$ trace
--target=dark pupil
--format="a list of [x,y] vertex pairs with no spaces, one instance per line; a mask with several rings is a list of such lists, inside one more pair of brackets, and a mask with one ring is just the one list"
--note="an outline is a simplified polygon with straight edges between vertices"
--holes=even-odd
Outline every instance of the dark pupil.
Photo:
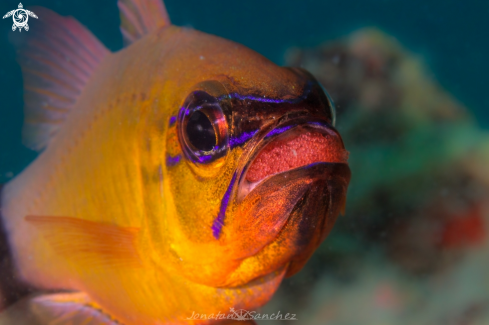
[[209,118],[203,113],[199,111],[193,113],[188,121],[186,130],[187,132],[188,139],[195,148],[202,151],[208,151],[212,150],[217,143],[215,131]]

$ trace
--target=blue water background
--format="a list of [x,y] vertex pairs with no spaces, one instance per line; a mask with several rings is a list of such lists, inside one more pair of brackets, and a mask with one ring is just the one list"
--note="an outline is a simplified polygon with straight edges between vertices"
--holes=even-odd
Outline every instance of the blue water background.
[[[173,23],[192,27],[239,42],[259,52],[278,64],[283,64],[283,54],[289,46],[313,46],[342,36],[358,28],[366,26],[377,26],[391,34],[412,51],[422,57],[441,84],[472,110],[482,127],[489,127],[489,105],[487,76],[489,72],[489,1],[471,1],[449,0],[437,1],[415,0],[358,0],[314,1],[257,0],[235,1],[167,0],[166,5]],[[18,174],[37,154],[22,146],[20,136],[23,115],[22,108],[22,79],[20,69],[15,60],[14,50],[8,42],[8,34],[11,30],[12,19],[0,20],[0,183],[5,182],[13,175]],[[118,29],[119,19],[115,0],[35,1],[28,0],[22,3],[26,7],[39,5],[47,7],[63,15],[72,15],[91,30],[109,49],[116,51],[122,47],[122,39]],[[17,7],[19,0],[0,0],[0,16]],[[31,28],[36,28],[36,20],[31,18],[29,22]]]

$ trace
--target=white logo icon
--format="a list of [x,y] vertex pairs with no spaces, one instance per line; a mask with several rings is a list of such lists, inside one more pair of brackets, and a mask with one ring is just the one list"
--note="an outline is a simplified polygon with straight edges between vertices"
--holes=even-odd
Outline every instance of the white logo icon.
[[28,21],[28,16],[30,16],[37,19],[38,17],[31,11],[23,9],[23,5],[19,2],[18,9],[10,11],[5,16],[4,14],[3,19],[7,18],[11,16],[13,17],[13,21],[12,30],[14,31],[18,28],[19,32],[24,28],[27,32],[29,29],[29,27],[27,23]]

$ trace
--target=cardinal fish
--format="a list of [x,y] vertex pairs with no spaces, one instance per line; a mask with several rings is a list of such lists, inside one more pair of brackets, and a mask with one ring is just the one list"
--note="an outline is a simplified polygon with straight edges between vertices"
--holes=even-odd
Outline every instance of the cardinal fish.
[[1,195],[2,226],[14,277],[30,288],[30,292],[1,312],[0,324],[62,324],[113,324],[140,325],[194,323],[213,323],[212,319],[196,321],[192,316],[216,314],[238,309],[254,310],[268,302],[283,278],[298,272],[327,235],[344,208],[350,176],[347,151],[337,130],[333,103],[321,85],[306,70],[280,67],[244,46],[188,28],[172,26],[161,0],[119,0],[122,32],[126,47],[113,54],[83,26],[72,17],[63,17],[45,8],[32,8],[40,18],[28,33],[12,35],[12,43],[16,46],[24,80],[25,123],[23,130],[24,144],[40,153],[33,163],[3,187]]

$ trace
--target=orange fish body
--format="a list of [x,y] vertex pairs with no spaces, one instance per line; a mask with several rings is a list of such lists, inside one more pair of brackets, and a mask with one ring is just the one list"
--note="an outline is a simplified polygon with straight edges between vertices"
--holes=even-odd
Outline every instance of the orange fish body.
[[[26,125],[24,131],[26,144],[43,152],[26,170],[4,187],[1,198],[3,222],[17,271],[21,279],[40,291],[69,291],[74,293],[37,295],[23,304],[39,304],[48,310],[61,309],[82,323],[92,316],[101,323],[115,321],[126,324],[196,323],[190,317],[195,313],[209,315],[235,308],[254,309],[266,303],[285,276],[297,272],[328,233],[344,204],[349,178],[347,155],[339,135],[333,127],[332,104],[314,79],[304,71],[279,67],[244,46],[190,29],[171,26],[162,3],[152,0],[120,1],[123,34],[129,47],[112,54],[77,22],[41,8],[32,10],[47,24],[27,38],[17,40],[25,85]],[[22,303],[4,312],[4,320],[22,316]],[[34,316],[40,324],[57,319],[52,312]],[[48,35],[36,40],[35,36]]]

